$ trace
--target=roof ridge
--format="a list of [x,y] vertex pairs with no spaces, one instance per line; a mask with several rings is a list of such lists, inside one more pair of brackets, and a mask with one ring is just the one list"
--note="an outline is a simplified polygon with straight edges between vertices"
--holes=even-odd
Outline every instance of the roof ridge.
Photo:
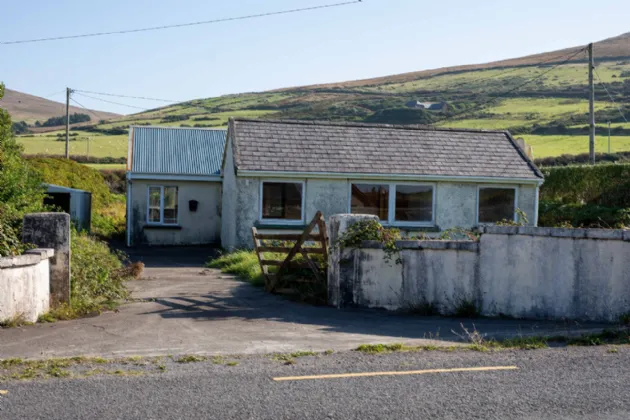
[[271,119],[259,119],[231,117],[230,119],[236,122],[270,123],[275,124],[300,125],[334,126],[347,127],[370,128],[392,129],[405,130],[432,131],[455,132],[490,133],[507,134],[508,130],[463,129],[461,128],[436,127],[432,125],[412,124],[393,124],[375,123],[353,122],[342,122],[319,120],[295,120],[289,119],[285,120]]

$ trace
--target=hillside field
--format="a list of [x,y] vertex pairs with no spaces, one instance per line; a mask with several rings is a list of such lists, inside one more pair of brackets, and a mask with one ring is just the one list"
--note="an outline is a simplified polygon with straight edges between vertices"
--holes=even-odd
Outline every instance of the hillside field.
[[[78,135],[71,145],[71,154],[86,155],[89,138],[91,156],[126,157],[128,125],[143,125],[215,128],[226,128],[229,117],[321,120],[433,125],[439,127],[503,130],[510,130],[515,137],[523,137],[533,146],[535,158],[580,153],[588,151],[588,88],[588,69],[583,51],[575,48],[493,63],[423,71],[372,79],[303,87],[288,88],[275,91],[241,94],[193,100],[76,128]],[[630,33],[595,43],[597,67],[596,92],[597,151],[607,151],[607,122],[611,121],[613,151],[630,151]],[[37,134],[19,138],[27,154],[48,153],[63,153],[64,143],[55,140],[57,132]],[[446,111],[434,111],[407,108],[408,101],[446,103]]]

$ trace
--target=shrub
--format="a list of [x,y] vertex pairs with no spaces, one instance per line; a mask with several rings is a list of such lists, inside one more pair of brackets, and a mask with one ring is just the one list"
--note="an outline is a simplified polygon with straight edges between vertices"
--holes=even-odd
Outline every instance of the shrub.
[[126,257],[122,252],[112,252],[105,242],[99,240],[84,232],[78,232],[73,229],[71,236],[71,253],[72,257],[71,276],[71,309],[78,316],[100,310],[104,305],[117,300],[127,298],[128,292],[124,282],[132,277],[122,264]]
[[119,239],[123,239],[126,231],[126,214],[125,195],[113,194],[111,203],[106,207],[93,212],[92,217],[92,233],[102,238]]
[[56,158],[32,158],[28,161],[35,169],[46,183],[84,190],[88,191],[92,193],[92,205],[94,210],[98,210],[108,205],[112,200],[111,194],[107,185],[103,177],[100,172],[96,170],[68,159]]
[[539,225],[551,227],[574,227],[597,228],[623,228],[630,225],[630,208],[612,207],[607,207],[594,204],[563,203],[558,201],[541,200],[539,210]]
[[379,241],[384,247],[386,261],[390,261],[396,253],[396,263],[401,263],[401,261],[396,243],[401,237],[399,229],[389,228],[385,228],[377,220],[362,220],[350,226],[333,245],[339,247],[361,247],[364,241]]
[[630,207],[630,164],[610,164],[606,165],[586,166],[577,166],[546,168],[542,170],[545,176],[545,181],[541,189],[541,199],[563,203],[596,205],[606,207]]
[[0,257],[7,256],[13,256],[22,254],[26,250],[33,247],[23,244],[16,229],[7,222],[2,219],[0,214]]

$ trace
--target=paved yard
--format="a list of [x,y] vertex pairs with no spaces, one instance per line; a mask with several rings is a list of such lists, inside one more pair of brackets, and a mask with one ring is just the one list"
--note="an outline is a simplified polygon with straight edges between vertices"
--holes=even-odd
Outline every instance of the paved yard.
[[289,301],[281,297],[271,295],[218,271],[203,268],[204,261],[215,252],[211,249],[193,248],[163,249],[133,251],[132,257],[146,262],[144,278],[131,283],[133,298],[143,300],[123,305],[118,312],[105,313],[98,317],[18,328],[0,330],[0,358],[19,357],[27,358],[60,357],[79,355],[151,355],[193,353],[216,354],[238,354],[280,352],[302,350],[347,350],[364,343],[450,344],[461,339],[452,331],[461,332],[461,321],[471,328],[473,323],[480,332],[497,338],[524,334],[576,334],[599,328],[595,325],[585,325],[498,320],[463,320],[447,318],[397,315],[380,311],[340,310],[327,307],[315,307]]

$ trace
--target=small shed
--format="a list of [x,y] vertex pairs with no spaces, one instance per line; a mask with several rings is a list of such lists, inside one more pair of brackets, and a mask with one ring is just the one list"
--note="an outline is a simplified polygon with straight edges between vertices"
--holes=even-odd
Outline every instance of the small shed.
[[89,231],[91,226],[91,204],[92,198],[90,192],[82,190],[51,184],[44,184],[46,188],[46,196],[43,204],[53,206],[62,210],[70,215],[71,219],[75,224],[79,230],[85,230]]
[[217,129],[132,126],[130,130],[127,175],[127,245],[197,245],[218,243],[220,238],[221,220],[221,161],[225,144],[226,130]]

